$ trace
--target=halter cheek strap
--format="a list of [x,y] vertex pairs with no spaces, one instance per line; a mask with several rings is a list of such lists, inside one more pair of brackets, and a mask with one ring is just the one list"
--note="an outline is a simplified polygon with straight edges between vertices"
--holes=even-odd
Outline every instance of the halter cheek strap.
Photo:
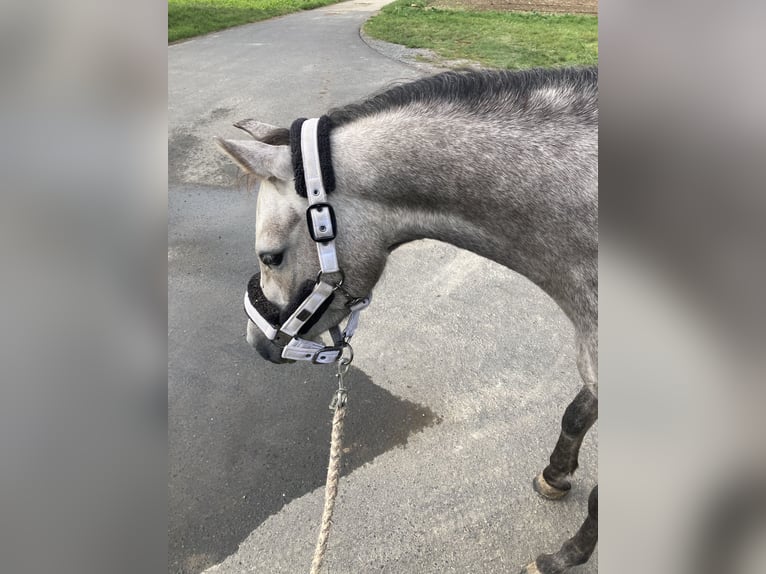
[[316,243],[321,270],[323,274],[340,272],[335,245],[335,218],[333,210],[327,200],[327,195],[323,182],[321,164],[317,142],[318,118],[312,118],[303,122],[301,133],[301,146],[303,169],[308,202],[307,217],[309,232]]
[[[297,337],[303,327],[316,316],[322,313],[330,297],[343,284],[343,274],[339,264],[335,244],[337,224],[332,206],[327,202],[327,191],[334,189],[334,174],[332,170],[329,143],[329,119],[324,117],[305,120],[296,120],[291,129],[291,146],[297,193],[307,198],[308,206],[306,211],[308,232],[316,244],[321,271],[311,292],[281,325],[275,325],[259,312],[246,291],[244,301],[245,312],[251,320],[268,339],[283,347],[281,355],[285,359],[310,361],[322,364],[335,362],[341,359],[343,351],[358,327],[360,313],[371,303],[371,294],[349,302],[350,315],[343,333],[337,326],[330,331],[335,346],[330,347]],[[332,284],[326,280],[327,275],[340,273],[340,279]],[[300,147],[294,140],[300,127]],[[324,184],[329,180],[328,187]]]

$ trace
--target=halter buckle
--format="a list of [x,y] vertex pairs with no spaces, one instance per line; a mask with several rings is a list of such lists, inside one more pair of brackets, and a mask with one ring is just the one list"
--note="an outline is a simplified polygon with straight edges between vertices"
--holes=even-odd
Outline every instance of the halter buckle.
[[308,228],[311,238],[316,242],[324,243],[334,240],[336,236],[336,221],[334,211],[331,205],[327,203],[316,203],[308,206],[306,211]]

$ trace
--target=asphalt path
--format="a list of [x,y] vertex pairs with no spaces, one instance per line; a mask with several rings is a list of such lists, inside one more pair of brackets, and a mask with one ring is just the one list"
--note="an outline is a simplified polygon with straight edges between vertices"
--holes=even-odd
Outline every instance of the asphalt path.
[[[422,72],[373,51],[359,38],[358,27],[381,3],[349,2],[220,32],[169,47],[168,391],[169,395],[169,573],[195,573],[219,563],[214,572],[294,573],[308,570],[321,512],[331,413],[327,408],[333,389],[332,367],[302,365],[278,366],[263,362],[245,343],[241,296],[256,265],[253,248],[256,191],[245,189],[232,165],[212,146],[212,136],[238,137],[231,123],[248,116],[286,127],[296,117],[318,115],[330,107],[355,100],[393,82],[415,78]],[[575,485],[567,500],[555,503],[542,500],[531,490],[531,479],[545,464],[556,438],[561,414],[579,388],[570,326],[560,310],[534,285],[509,270],[451,246],[425,240],[396,250],[355,339],[356,359],[350,373],[351,391],[343,475],[327,561],[328,573],[395,572],[514,572],[542,551],[552,551],[581,524],[597,468],[596,432],[586,438]],[[596,555],[590,563],[574,571],[581,574],[597,572]]]

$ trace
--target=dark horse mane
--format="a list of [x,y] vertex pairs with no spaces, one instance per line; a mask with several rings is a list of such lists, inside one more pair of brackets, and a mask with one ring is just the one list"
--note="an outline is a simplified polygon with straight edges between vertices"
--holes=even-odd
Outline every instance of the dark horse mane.
[[[495,113],[505,110],[521,110],[549,116],[564,108],[587,121],[597,122],[597,93],[598,71],[596,67],[551,69],[538,68],[519,71],[497,70],[471,71],[451,71],[388,87],[365,100],[332,109],[326,113],[333,128],[388,111],[414,106],[429,108],[448,108],[478,115]],[[271,145],[289,145],[289,130],[280,128],[267,135],[262,141]],[[530,102],[530,95],[544,89],[559,90],[559,97],[554,101]]]
[[495,112],[500,109],[524,108],[533,92],[548,88],[569,90],[566,99],[592,103],[595,109],[597,89],[598,72],[595,68],[531,69],[521,71],[495,70],[476,71],[472,70],[447,72],[387,88],[362,102],[354,103],[330,110],[327,114],[335,127],[377,114],[414,105],[426,107],[443,107],[443,105],[478,115]]

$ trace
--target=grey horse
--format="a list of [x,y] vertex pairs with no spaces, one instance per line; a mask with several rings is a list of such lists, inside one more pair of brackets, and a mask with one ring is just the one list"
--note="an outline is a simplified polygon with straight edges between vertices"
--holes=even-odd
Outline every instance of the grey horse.
[[[349,314],[348,301],[371,291],[381,276],[389,253],[403,243],[425,238],[447,242],[493,260],[527,277],[552,297],[572,322],[576,331],[577,364],[584,386],[564,412],[559,439],[545,469],[533,480],[533,488],[544,497],[557,500],[568,493],[583,438],[597,418],[598,93],[596,68],[550,70],[449,72],[399,85],[359,102],[329,111],[329,143],[335,183],[329,199],[338,220],[337,254],[345,275],[343,289],[304,336],[313,338],[338,325]],[[245,119],[235,125],[253,137],[247,140],[218,140],[219,144],[245,172],[259,179],[255,248],[260,261],[260,286],[266,299],[283,310],[307,281],[315,279],[319,270],[315,245],[306,228],[306,200],[297,194],[290,144],[290,130]],[[578,532],[555,553],[543,554],[524,568],[523,573],[557,574],[588,560],[597,542],[597,485],[590,494],[587,518]],[[248,320],[247,339],[262,356],[274,362],[283,362],[279,349]]]

